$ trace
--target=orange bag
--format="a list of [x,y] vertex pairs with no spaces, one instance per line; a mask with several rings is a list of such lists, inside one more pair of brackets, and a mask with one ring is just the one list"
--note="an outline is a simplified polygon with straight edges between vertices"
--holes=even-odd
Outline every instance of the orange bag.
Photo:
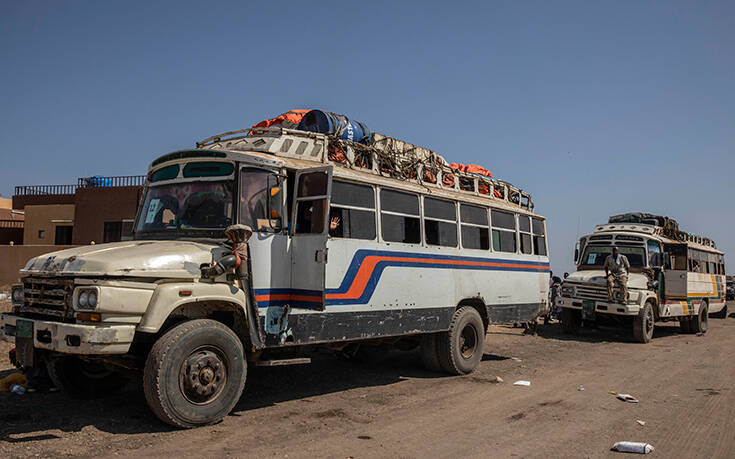
[[252,126],[251,129],[275,126],[275,127],[294,128],[298,125],[305,114],[311,110],[309,109],[295,109],[281,114],[276,117],[262,121]]

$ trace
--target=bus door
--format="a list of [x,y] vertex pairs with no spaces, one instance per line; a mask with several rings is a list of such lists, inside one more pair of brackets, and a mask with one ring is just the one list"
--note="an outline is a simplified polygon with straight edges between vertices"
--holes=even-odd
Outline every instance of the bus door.
[[664,251],[666,255],[666,262],[664,280],[664,293],[666,298],[687,298],[687,254],[688,252],[686,244],[664,244]]
[[299,170],[295,176],[294,199],[291,220],[293,222],[291,252],[291,307],[324,310],[325,270],[327,259],[326,245],[329,227],[328,219],[332,177],[332,166]]

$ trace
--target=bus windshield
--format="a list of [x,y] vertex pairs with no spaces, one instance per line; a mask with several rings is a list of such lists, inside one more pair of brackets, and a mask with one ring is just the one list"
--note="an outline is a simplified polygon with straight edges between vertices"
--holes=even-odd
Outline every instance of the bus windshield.
[[181,182],[149,187],[146,192],[136,230],[136,234],[190,232],[190,230],[222,230],[233,223],[233,181],[208,181],[206,182]]
[[[592,245],[588,245],[585,249],[580,262],[580,266],[601,266],[604,264],[606,257],[612,253],[612,246],[608,245],[602,246]],[[644,247],[638,247],[618,246],[619,253],[626,256],[632,268],[641,268],[646,266],[645,259],[645,251]]]

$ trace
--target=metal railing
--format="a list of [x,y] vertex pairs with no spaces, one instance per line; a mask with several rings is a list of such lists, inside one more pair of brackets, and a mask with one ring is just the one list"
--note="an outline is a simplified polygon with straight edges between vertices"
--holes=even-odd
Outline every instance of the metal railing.
[[55,195],[74,194],[78,188],[120,187],[131,186],[143,186],[146,179],[146,175],[136,175],[132,176],[96,176],[79,178],[76,184],[54,185],[36,185],[16,186],[14,195]]
[[135,175],[133,176],[98,176],[79,178],[78,181],[77,186],[81,188],[96,187],[112,187],[135,186],[140,186],[144,185],[146,177],[145,175]]
[[45,195],[74,194],[78,185],[32,185],[28,186],[16,186],[14,195]]
[[23,229],[24,227],[24,220],[18,220],[0,219],[0,228],[14,228]]

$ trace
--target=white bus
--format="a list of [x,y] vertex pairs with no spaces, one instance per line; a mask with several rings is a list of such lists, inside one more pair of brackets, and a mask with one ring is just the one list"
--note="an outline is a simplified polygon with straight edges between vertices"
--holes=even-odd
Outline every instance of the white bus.
[[[240,397],[248,364],[271,364],[298,357],[317,345],[336,349],[383,344],[420,345],[423,362],[430,368],[460,375],[473,371],[481,360],[488,324],[530,321],[547,309],[549,269],[544,218],[534,213],[530,196],[505,182],[448,169],[435,153],[380,135],[372,149],[337,141],[320,134],[274,128],[227,133],[200,143],[197,149],[164,155],[152,163],[137,219],[134,240],[67,250],[30,260],[24,271],[23,285],[18,287],[15,312],[1,316],[6,338],[14,335],[22,364],[48,360],[58,383],[71,391],[117,386],[115,372],[85,382],[80,367],[93,360],[114,372],[116,364],[141,367],[148,404],[161,419],[179,428],[216,422],[228,413]],[[230,269],[210,277],[204,273],[231,252],[223,242],[224,230],[234,224],[248,225],[254,231],[248,242],[248,265],[240,284]],[[111,334],[96,333],[104,326]]]
[[[581,238],[575,253],[577,271],[568,277],[562,286],[557,305],[562,307],[562,324],[567,332],[575,333],[583,323],[609,319],[631,326],[636,340],[645,344],[652,339],[655,321],[679,321],[683,332],[702,333],[707,332],[709,315],[725,318],[727,314],[724,255],[710,239],[680,231],[676,221],[667,217],[641,213],[629,213],[610,217],[608,223],[596,226],[594,232]],[[608,300],[605,274],[603,265],[613,246],[618,247],[620,253],[628,258],[631,266],[628,282],[628,298],[622,298],[622,290],[615,286],[613,301]]]

